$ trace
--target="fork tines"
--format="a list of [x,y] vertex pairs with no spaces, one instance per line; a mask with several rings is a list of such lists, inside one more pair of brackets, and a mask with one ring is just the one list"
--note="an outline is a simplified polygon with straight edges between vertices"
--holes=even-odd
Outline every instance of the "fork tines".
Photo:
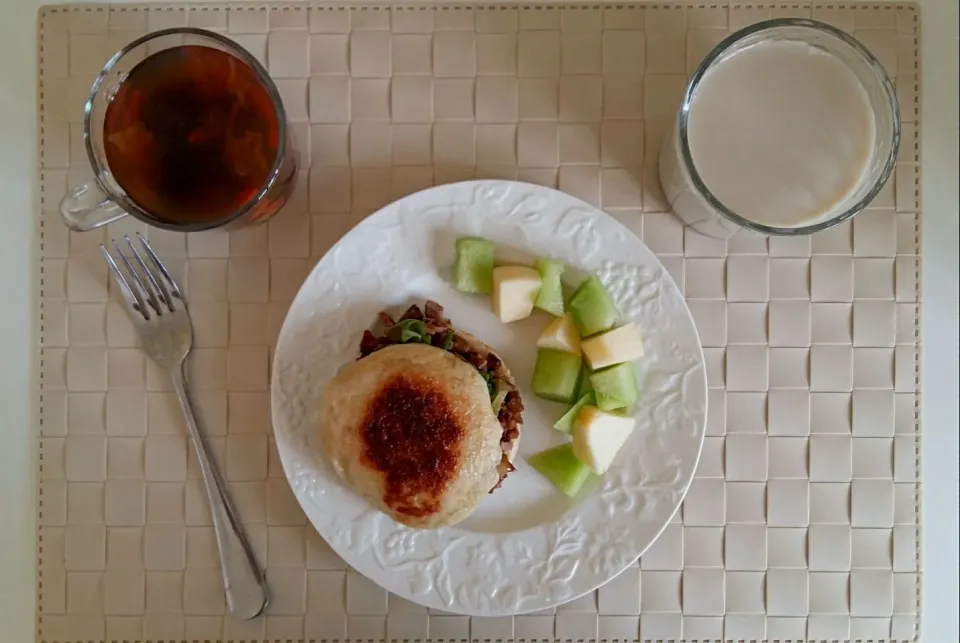
[[124,236],[128,250],[127,254],[116,239],[111,240],[111,244],[123,267],[119,265],[105,245],[100,245],[101,251],[124,298],[130,306],[148,320],[154,315],[160,317],[169,312],[174,312],[177,307],[176,301],[184,301],[180,290],[147,241],[139,232],[135,234],[143,253],[129,236]]

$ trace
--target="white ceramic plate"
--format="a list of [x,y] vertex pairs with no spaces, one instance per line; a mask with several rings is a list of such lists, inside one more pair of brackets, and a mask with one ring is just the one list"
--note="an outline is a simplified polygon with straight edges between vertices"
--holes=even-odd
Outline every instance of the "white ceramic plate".
[[[508,615],[552,607],[594,590],[635,561],[662,531],[679,506],[695,471],[703,439],[706,408],[706,378],[698,336],[680,291],[650,250],[614,218],[564,193],[520,182],[492,181],[446,185],[414,194],[390,205],[360,223],[324,256],[301,287],[281,330],[272,373],[272,413],[278,451],[294,493],[317,531],[349,565],[395,594],[433,608],[472,615]],[[501,354],[518,381],[525,408],[517,470],[464,523],[438,531],[409,530],[373,508],[343,485],[322,460],[315,446],[319,399],[325,384],[343,365],[356,358],[362,330],[372,327],[380,309],[400,310],[429,298],[442,304],[454,325],[478,336]],[[531,263],[536,256],[550,256],[566,262],[572,283],[589,271],[600,276],[624,317],[642,328],[647,356],[636,363],[642,398],[634,411],[638,427],[609,472],[571,501],[525,464],[526,457],[566,439],[550,427],[566,407],[538,399],[529,391],[537,335],[550,319],[544,312],[510,325],[499,324],[486,297],[461,294],[448,283],[456,237],[479,235],[496,243],[499,261]]]

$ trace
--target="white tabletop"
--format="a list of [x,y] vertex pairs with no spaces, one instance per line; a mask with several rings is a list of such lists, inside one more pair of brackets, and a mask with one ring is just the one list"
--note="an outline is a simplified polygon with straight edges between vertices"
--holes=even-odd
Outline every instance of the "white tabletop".
[[[955,612],[960,595],[958,575],[958,394],[958,223],[958,131],[958,12],[956,0],[920,0],[922,22],[923,110],[922,114],[923,176],[923,325],[922,380],[924,579],[923,641],[960,642]],[[0,643],[31,641],[34,637],[35,553],[35,463],[33,367],[37,337],[34,306],[34,212],[36,205],[36,37],[38,0],[0,0],[0,189],[4,228],[0,234],[0,475],[0,619]]]

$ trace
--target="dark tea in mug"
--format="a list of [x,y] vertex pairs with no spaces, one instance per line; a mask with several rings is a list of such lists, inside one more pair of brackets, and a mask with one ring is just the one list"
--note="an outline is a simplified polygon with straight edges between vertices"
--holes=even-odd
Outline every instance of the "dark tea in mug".
[[226,51],[202,45],[177,46],[154,53],[132,68],[108,103],[104,119],[103,136],[106,159],[115,181],[138,206],[160,221],[173,224],[196,224],[224,219],[254,201],[267,183],[276,162],[282,129],[271,96],[254,69]]

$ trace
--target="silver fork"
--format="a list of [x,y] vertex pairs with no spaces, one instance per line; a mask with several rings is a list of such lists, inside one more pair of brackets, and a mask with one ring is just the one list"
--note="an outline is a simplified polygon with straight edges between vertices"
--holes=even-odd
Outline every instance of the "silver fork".
[[124,237],[130,253],[125,253],[115,239],[111,242],[122,268],[103,244],[101,252],[128,307],[128,311],[141,338],[146,352],[157,364],[168,371],[178,398],[198,460],[210,507],[219,552],[227,606],[231,613],[241,618],[253,618],[262,612],[268,601],[267,584],[224,481],[196,419],[186,385],[184,364],[192,345],[192,326],[184,299],[178,287],[147,241],[138,232],[137,239],[143,252],[139,250],[129,236]]

